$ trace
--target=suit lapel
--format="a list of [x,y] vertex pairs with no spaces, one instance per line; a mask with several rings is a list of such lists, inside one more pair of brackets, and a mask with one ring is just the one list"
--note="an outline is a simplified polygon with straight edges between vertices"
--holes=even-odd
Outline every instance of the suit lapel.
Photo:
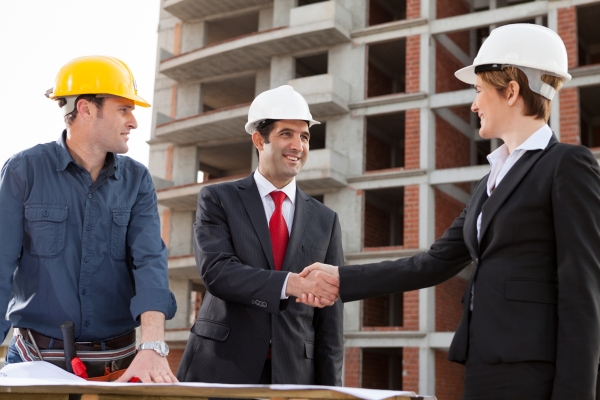
[[282,270],[290,271],[290,265],[295,258],[296,254],[300,248],[304,234],[310,220],[312,212],[312,206],[310,203],[310,197],[297,187],[296,194],[296,201],[291,234],[286,253]]
[[479,254],[479,242],[477,236],[477,221],[483,205],[488,200],[487,189],[487,182],[489,177],[488,173],[481,181],[473,195],[473,203],[467,213],[465,220],[465,228],[464,235],[466,244],[472,254]]
[[273,253],[271,244],[270,233],[267,222],[265,211],[253,174],[250,175],[250,176],[240,181],[238,188],[238,193],[249,217],[252,223],[254,229],[260,241],[261,245],[269,264],[270,270],[274,269]]
[[482,220],[480,236],[482,239],[494,216],[522,180],[539,159],[553,144],[557,143],[557,139],[553,135],[545,150],[529,150],[522,156],[510,170],[482,207]]

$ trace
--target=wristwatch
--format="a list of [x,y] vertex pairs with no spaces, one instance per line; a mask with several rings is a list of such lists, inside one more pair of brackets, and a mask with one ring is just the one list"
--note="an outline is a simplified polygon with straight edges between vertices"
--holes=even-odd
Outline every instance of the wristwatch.
[[158,340],[160,341],[147,342],[141,343],[138,348],[138,351],[145,350],[153,350],[159,355],[162,357],[167,357],[169,353],[169,348],[166,342],[162,341]]

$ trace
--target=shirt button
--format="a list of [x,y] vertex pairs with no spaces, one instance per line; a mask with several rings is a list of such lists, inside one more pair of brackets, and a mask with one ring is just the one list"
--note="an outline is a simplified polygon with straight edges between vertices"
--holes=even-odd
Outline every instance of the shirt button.
[[88,225],[86,227],[87,232],[88,231],[92,228]]
[[90,321],[85,321],[85,326],[88,327],[90,323],[88,322]]
[[83,295],[86,295],[87,291],[84,289],[82,292]]
[[88,197],[90,200],[92,198],[92,194],[89,194]]
[[85,261],[87,263],[89,260],[88,256],[87,258],[86,256],[84,259],[84,263]]
[[48,211],[44,211],[43,215],[44,217],[48,217],[49,215]]

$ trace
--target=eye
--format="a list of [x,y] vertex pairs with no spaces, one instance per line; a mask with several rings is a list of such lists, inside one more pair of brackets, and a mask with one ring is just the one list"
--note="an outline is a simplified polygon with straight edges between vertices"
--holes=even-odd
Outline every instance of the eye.
[[301,136],[302,140],[303,140],[308,142],[310,138],[306,135],[303,135]]

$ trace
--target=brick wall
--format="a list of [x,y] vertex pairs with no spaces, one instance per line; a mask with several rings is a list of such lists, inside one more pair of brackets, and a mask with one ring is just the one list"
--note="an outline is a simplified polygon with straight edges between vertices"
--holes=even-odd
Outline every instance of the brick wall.
[[390,145],[372,134],[367,133],[366,138],[366,161],[365,170],[368,171],[391,168],[392,164],[392,149]]
[[[456,129],[442,118],[436,115],[436,169],[452,168],[470,165],[470,150],[471,142],[464,134]],[[462,117],[466,116],[464,114],[465,107],[455,107],[450,110]]]
[[373,97],[385,95],[393,93],[393,78],[388,75],[369,62],[368,66],[367,89],[367,97]]
[[558,32],[557,32],[565,44],[567,51],[569,68],[573,68],[578,66],[578,52],[577,29],[577,11],[576,7],[566,7],[558,10]]
[[169,366],[171,370],[174,375],[176,374],[183,355],[184,350],[183,348],[181,349],[170,349],[169,351],[169,355],[167,358],[169,365]]
[[454,277],[449,280],[441,284],[436,286],[435,294],[436,310],[435,330],[442,332],[455,332],[462,314],[462,306],[461,299],[466,289],[468,283],[467,280],[460,277]]
[[411,291],[409,292],[405,292],[404,295],[403,326],[403,330],[419,330],[419,291]]
[[363,349],[362,360],[362,388],[379,389],[388,389],[388,381],[389,367],[388,354],[370,351],[366,349]]
[[421,0],[407,0],[407,12],[406,10],[407,19],[412,19],[421,17],[420,16],[420,8]]
[[405,169],[420,169],[420,156],[419,152],[420,146],[420,109],[412,109],[405,112]]
[[419,374],[419,348],[403,348],[403,369],[402,373],[403,377],[402,382],[402,389],[408,391],[413,391],[417,394],[419,392],[418,388]]
[[388,213],[370,204],[365,202],[364,223],[364,247],[373,247],[390,246],[390,225],[391,215]]
[[579,90],[577,87],[571,88],[564,89],[559,93],[560,99],[560,138],[561,142],[572,144],[580,144],[580,129],[579,122],[580,124],[579,109]]
[[361,363],[361,348],[352,347],[354,348],[346,347],[344,354],[344,386],[351,387],[360,387]]
[[390,296],[382,296],[378,297],[363,300],[363,327],[381,327],[389,325],[390,299]]
[[404,187],[404,225],[403,244],[404,248],[419,248],[419,185],[412,185]]
[[470,8],[469,4],[467,0],[436,0],[436,15],[437,19],[446,18],[454,16],[466,14],[470,12]]
[[435,388],[436,398],[439,400],[458,400],[462,399],[463,395],[464,366],[460,364],[454,363],[447,360],[448,353],[441,350],[435,350],[435,365],[436,373]]
[[408,36],[406,39],[405,71],[405,81],[406,93],[414,93],[420,91],[420,35],[415,35],[413,36]]

